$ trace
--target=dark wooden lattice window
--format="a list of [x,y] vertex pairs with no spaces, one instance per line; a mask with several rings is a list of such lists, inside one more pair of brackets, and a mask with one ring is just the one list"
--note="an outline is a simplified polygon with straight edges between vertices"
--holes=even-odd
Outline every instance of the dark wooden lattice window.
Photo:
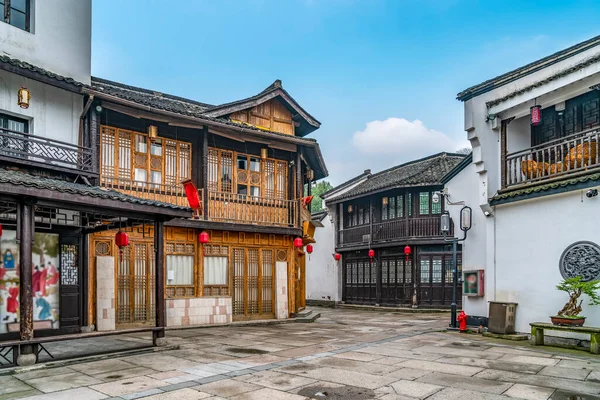
[[30,0],[0,0],[0,9],[3,13],[3,21],[22,30],[30,31],[30,15],[31,13]]
[[77,246],[73,244],[63,244],[61,247],[61,272],[60,270],[61,278],[61,285],[78,285],[78,257]]

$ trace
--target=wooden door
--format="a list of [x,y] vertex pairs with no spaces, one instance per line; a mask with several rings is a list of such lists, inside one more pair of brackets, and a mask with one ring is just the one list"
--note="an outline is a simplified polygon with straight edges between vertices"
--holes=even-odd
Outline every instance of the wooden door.
[[301,311],[305,308],[306,299],[305,292],[305,274],[306,256],[302,253],[298,253],[295,258],[294,263],[294,281],[295,303],[295,309],[291,311],[295,313]]
[[83,312],[81,290],[82,281],[81,277],[82,269],[82,258],[80,250],[80,245],[81,239],[79,235],[67,236],[69,235],[60,235],[60,263],[59,267],[60,275],[60,311],[59,315],[61,332],[68,333],[79,332],[82,322],[81,320]]
[[381,267],[381,289],[382,293],[381,300],[382,304],[397,305],[406,305],[412,303],[413,285],[413,280],[412,261],[410,258],[406,261],[406,257],[402,255],[390,256],[382,257],[380,261]]
[[155,321],[155,283],[154,272],[155,268],[154,247],[152,243],[140,241],[132,241],[128,247],[124,249],[122,255],[117,252],[117,302],[116,306],[117,312],[117,319],[116,323],[122,327],[129,325],[154,325]]
[[274,289],[275,267],[273,250],[254,248],[232,248],[232,287],[233,319],[237,320],[274,318]]
[[343,298],[344,302],[363,304],[375,304],[377,300],[376,298],[377,282],[377,266],[375,262],[370,262],[368,257],[362,255],[356,258],[344,257],[344,264],[343,273],[344,277]]
[[[425,306],[429,305],[434,306],[449,306],[452,302],[453,268],[452,252],[435,254],[420,254],[418,258],[419,262],[418,266],[419,270],[418,274],[419,286],[418,296],[419,304]],[[461,284],[457,282],[457,304],[461,304],[462,294]],[[461,258],[460,253],[457,256],[458,272],[457,279],[461,279]]]

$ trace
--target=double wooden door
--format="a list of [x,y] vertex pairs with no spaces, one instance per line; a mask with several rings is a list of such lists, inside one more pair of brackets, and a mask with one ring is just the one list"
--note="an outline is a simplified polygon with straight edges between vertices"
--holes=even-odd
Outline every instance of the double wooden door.
[[[442,306],[449,306],[452,301],[453,279],[453,256],[451,252],[432,254],[425,253],[418,256],[419,270],[419,288],[418,292],[419,302],[421,305]],[[457,303],[461,305],[462,293],[462,285],[457,281]],[[457,275],[457,279],[461,280],[461,256],[459,252],[457,256],[457,262],[458,268]]]
[[232,293],[233,315],[233,320],[262,319],[274,318],[275,311],[274,290],[275,268],[274,251],[269,249],[249,248],[233,248],[231,260],[233,264],[232,273],[232,283],[233,289]]
[[116,323],[122,326],[131,325],[153,325],[155,321],[155,267],[154,246],[152,242],[140,241],[132,241],[123,251],[122,255],[117,252],[117,280]]

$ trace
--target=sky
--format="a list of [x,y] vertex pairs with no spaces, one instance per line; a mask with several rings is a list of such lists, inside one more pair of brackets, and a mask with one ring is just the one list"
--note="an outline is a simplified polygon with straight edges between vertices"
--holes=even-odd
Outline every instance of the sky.
[[600,7],[598,1],[510,0],[479,1],[463,0],[190,0],[175,2],[171,0],[93,0],[92,75],[212,104],[219,104],[254,95],[278,79],[302,107],[322,123],[321,128],[308,136],[318,140],[330,174],[327,180],[336,185],[369,169],[376,172],[401,163],[442,151],[454,151],[469,146],[463,127],[463,106],[455,97],[459,91],[599,34]]

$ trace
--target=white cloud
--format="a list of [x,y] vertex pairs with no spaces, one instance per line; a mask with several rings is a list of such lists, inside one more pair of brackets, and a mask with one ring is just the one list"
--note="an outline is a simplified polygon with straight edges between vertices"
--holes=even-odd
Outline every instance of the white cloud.
[[468,145],[466,140],[457,141],[442,132],[427,128],[420,120],[409,121],[403,118],[396,118],[392,117],[382,121],[378,120],[368,122],[364,130],[355,132],[352,141],[355,148],[361,153],[368,155],[379,155],[386,156],[393,155],[395,159],[409,157],[416,158],[444,151],[452,152]]

